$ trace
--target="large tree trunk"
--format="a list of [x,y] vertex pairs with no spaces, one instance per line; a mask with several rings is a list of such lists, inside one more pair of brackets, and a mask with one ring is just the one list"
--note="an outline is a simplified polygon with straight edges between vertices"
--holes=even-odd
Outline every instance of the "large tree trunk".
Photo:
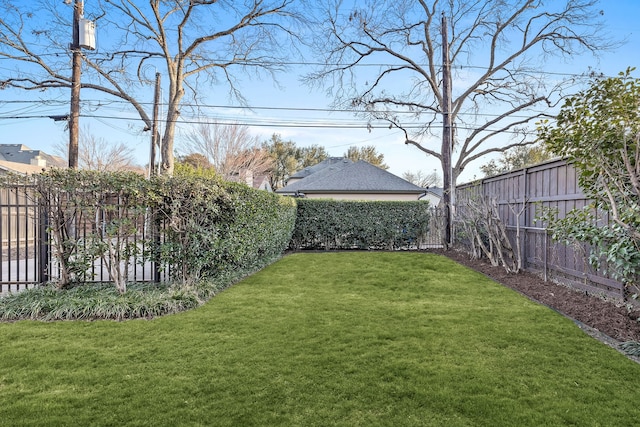
[[174,171],[174,152],[173,154],[175,127],[175,120],[178,116],[178,114],[170,114],[167,121],[161,147],[161,162],[160,173],[168,176],[172,176]]

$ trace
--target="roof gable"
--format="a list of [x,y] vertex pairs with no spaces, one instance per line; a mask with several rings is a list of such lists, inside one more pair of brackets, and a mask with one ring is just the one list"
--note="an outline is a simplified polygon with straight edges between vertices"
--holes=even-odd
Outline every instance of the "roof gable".
[[369,192],[374,193],[378,192],[391,193],[424,193],[424,189],[365,161],[361,160],[355,162],[334,162],[325,165],[314,172],[278,190],[278,193],[289,194],[299,192],[334,192],[338,193],[351,192]]

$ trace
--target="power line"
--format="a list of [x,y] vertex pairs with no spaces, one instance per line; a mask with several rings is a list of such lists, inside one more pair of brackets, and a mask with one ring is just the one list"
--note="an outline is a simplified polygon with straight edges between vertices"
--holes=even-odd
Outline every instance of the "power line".
[[[254,111],[278,111],[301,112],[334,113],[365,114],[370,114],[374,113],[383,114],[404,114],[414,116],[418,114],[416,111],[394,110],[379,110],[371,111],[363,109],[304,107],[293,106],[289,107],[257,106],[222,105],[206,104],[200,104],[182,103],[182,107],[197,109],[214,109],[231,110]],[[41,104],[49,106],[66,106],[69,101],[39,101],[11,100],[9,101],[0,101],[0,106],[7,104]],[[98,100],[88,100],[86,99],[82,101],[86,108],[98,108],[105,107],[109,104],[131,105],[129,102],[122,100],[112,100],[108,101]],[[485,113],[475,112],[471,113],[461,112],[457,116],[489,117],[492,118],[502,115],[495,113]],[[523,115],[515,114],[508,116],[512,118],[526,118],[530,115]],[[442,114],[439,112],[427,111],[423,114],[431,114],[429,115]],[[138,103],[144,106],[149,106],[153,103],[143,102]],[[160,103],[161,106],[168,107],[168,103]]]
[[[311,122],[284,122],[241,120],[236,121],[212,119],[208,118],[207,119],[189,120],[180,119],[176,121],[177,124],[194,125],[236,125],[254,127],[277,128],[337,129],[360,129],[364,130],[383,129],[398,129],[395,126],[391,127],[387,123],[383,124],[361,123]],[[15,115],[13,116],[0,116],[0,120],[37,119],[51,119],[55,121],[61,121],[60,116],[48,115]],[[85,118],[92,118],[104,122],[103,120],[137,121],[141,118],[85,114],[81,114],[80,117]],[[410,124],[402,127],[406,129],[423,130],[440,124],[436,122],[428,126],[421,124]],[[514,134],[521,135],[522,131],[505,130],[488,128],[482,130],[485,132],[497,132],[505,134]],[[476,131],[481,129],[479,127],[463,126],[454,126],[456,130]]]
[[[343,67],[346,65],[357,68],[364,68],[377,67],[392,68],[407,65],[404,63],[372,63],[360,62],[352,64],[305,61],[266,61],[262,60],[258,62],[248,61],[240,61],[222,58],[209,58],[208,61],[213,62],[218,62],[222,64],[234,64],[240,66],[248,66],[273,67],[277,66],[296,67]],[[574,73],[557,71],[531,70],[528,74],[571,77],[588,77],[591,73],[586,72],[578,73]],[[481,65],[461,64],[451,64],[452,71],[459,70],[475,70],[486,71],[490,68]],[[0,56],[0,61],[25,61],[30,58],[27,56],[18,56],[14,57]],[[58,57],[69,56],[66,52],[62,51],[58,53],[54,52],[38,55],[40,57]],[[91,53],[84,55],[95,59],[101,57],[105,59],[113,57],[107,54]],[[136,58],[147,59],[149,54],[126,53],[128,58]],[[501,70],[508,73],[514,73],[518,71],[506,68]],[[420,63],[415,63],[420,67],[430,67],[430,64]],[[441,68],[442,64],[437,63],[432,65],[436,68]],[[602,77],[616,77],[614,76],[608,76],[602,75]],[[595,71],[594,74],[599,75]]]

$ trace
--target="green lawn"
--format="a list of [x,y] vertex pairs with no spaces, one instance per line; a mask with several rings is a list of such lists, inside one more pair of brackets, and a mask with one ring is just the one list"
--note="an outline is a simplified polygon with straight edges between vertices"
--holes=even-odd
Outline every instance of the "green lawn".
[[0,425],[79,425],[352,426],[492,426],[595,425],[628,426],[640,424],[640,366],[581,332],[571,321],[441,256],[419,253],[348,253],[292,254],[224,292],[199,309],[154,320],[39,323],[28,321],[0,325]]

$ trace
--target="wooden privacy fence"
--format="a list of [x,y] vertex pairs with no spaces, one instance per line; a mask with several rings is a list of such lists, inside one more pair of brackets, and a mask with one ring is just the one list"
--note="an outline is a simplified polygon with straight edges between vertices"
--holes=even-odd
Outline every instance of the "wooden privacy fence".
[[[516,230],[520,230],[520,246],[524,269],[541,274],[556,281],[596,294],[601,294],[619,299],[624,298],[624,285],[593,269],[588,262],[589,249],[587,245],[566,245],[561,242],[553,242],[549,236],[544,224],[537,219],[543,208],[556,208],[560,219],[574,208],[582,208],[590,203],[579,187],[577,173],[573,165],[563,160],[555,160],[531,167],[484,179],[479,181],[458,186],[456,190],[456,209],[464,210],[468,200],[479,195],[492,199],[497,203],[500,218],[506,224],[510,239],[515,248]],[[465,244],[462,238],[458,243]]]
[[[56,259],[49,229],[50,220],[45,202],[38,197],[31,185],[0,185],[0,296],[12,292],[16,292],[58,279],[60,275],[60,266]],[[135,282],[144,282],[165,280],[168,273],[167,268],[161,273],[160,264],[152,262],[142,262],[134,257],[128,261],[128,279]],[[151,230],[150,214],[134,218],[137,231],[129,240],[138,247],[140,253],[146,251],[151,240],[159,238]],[[84,282],[102,282],[110,280],[105,262],[98,257],[79,277]],[[92,218],[85,218],[81,215],[74,217],[72,228],[79,242],[84,243],[89,242],[93,229]],[[113,203],[119,203],[114,199]]]

